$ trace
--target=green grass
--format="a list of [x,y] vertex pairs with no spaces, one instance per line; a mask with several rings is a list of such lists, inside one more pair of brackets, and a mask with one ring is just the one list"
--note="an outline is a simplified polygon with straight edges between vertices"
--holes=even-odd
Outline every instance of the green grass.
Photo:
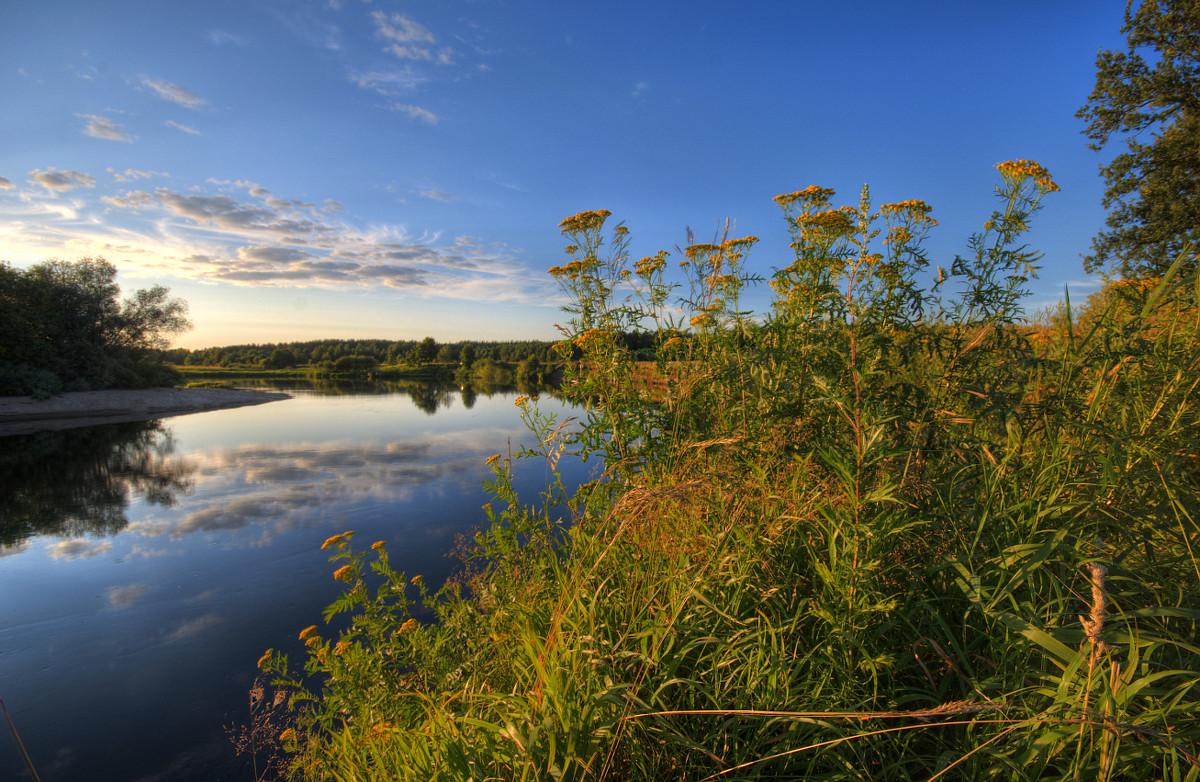
[[[685,252],[688,291],[663,283],[664,256],[643,259],[626,275],[625,231],[602,233],[607,213],[583,212],[563,222],[573,261],[553,270],[573,303],[564,359],[576,345],[585,356],[567,385],[586,406],[574,424],[541,413],[532,398],[519,401],[536,445],[510,457],[494,457],[487,530],[463,551],[463,574],[436,592],[392,569],[384,545],[355,548],[351,532],[326,541],[346,593],[325,612],[338,630],[310,629],[302,670],[280,653],[265,654],[261,665],[288,700],[291,726],[277,743],[287,772],[300,779],[1200,779],[1200,650],[1196,642],[1200,617],[1200,426],[1195,397],[1200,379],[1200,279],[1180,276],[1183,256],[1163,280],[1111,286],[1082,313],[1062,312],[1050,323],[1025,324],[1018,309],[1033,255],[1017,241],[1053,183],[1041,167],[1003,166],[1002,205],[932,292],[916,285],[929,211],[918,201],[872,209],[866,191],[855,210],[832,208],[830,191],[811,189],[780,197],[797,257],[771,280],[778,297],[766,317],[754,318],[737,305],[752,237],[689,245]],[[659,335],[656,387],[615,335],[649,323]],[[564,451],[604,460],[605,476],[576,490],[563,486],[556,467]],[[515,459],[542,460],[551,479],[541,497],[517,497],[510,480]],[[886,227],[889,244],[874,252],[875,220]],[[437,618],[423,625],[411,617],[419,604]]]

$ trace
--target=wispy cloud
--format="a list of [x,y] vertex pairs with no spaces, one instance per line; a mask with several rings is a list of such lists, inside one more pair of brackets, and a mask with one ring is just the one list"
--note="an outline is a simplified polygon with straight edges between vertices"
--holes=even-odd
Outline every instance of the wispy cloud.
[[0,175],[0,189],[13,189],[15,186],[11,181],[4,177]]
[[132,141],[135,137],[128,134],[111,119],[103,116],[81,114],[77,116],[88,120],[84,130],[87,135],[97,138],[120,141]]
[[163,173],[151,170],[137,170],[129,168],[122,172],[116,170],[108,167],[107,172],[113,176],[116,181],[120,182],[157,177],[167,175]]
[[435,39],[431,31],[420,24],[398,13],[388,14],[382,11],[373,11],[370,16],[376,27],[376,35],[391,43],[384,49],[400,59],[419,60],[433,60],[432,51],[421,44],[433,44]]
[[[337,201],[285,198],[251,181],[213,181],[205,188],[146,187],[93,195],[81,190],[96,183],[87,173],[52,169],[31,172],[31,181],[41,186],[0,199],[0,245],[7,246],[10,259],[103,256],[143,273],[243,286],[361,290],[400,289],[411,295],[544,304],[556,294],[542,275],[530,275],[516,254],[503,245],[475,240],[443,240],[437,233],[413,234],[400,224],[357,225]],[[144,181],[158,171],[109,171],[114,178]],[[432,187],[422,195],[439,201],[453,196]]]
[[150,89],[160,97],[186,107],[195,109],[206,104],[207,100],[177,84],[147,77],[143,77],[142,84]]
[[425,198],[442,202],[448,202],[454,199],[451,194],[446,192],[434,190],[426,190],[420,192],[420,195]]
[[420,121],[430,125],[435,125],[438,121],[437,115],[426,109],[416,105],[399,103],[390,104],[389,109],[406,115],[412,119]]
[[167,127],[171,127],[192,135],[202,135],[200,131],[190,126],[181,124],[172,120],[166,120],[164,123]]
[[349,79],[361,88],[373,90],[383,95],[391,97],[412,92],[423,83],[427,82],[428,78],[417,74],[411,67],[406,67],[402,70],[384,71],[372,71],[364,73],[350,75]]
[[243,48],[249,45],[249,40],[245,36],[239,35],[224,30],[214,29],[208,32],[206,37],[210,44],[216,46],[235,45]]
[[56,192],[64,192],[80,186],[90,188],[95,185],[96,179],[92,176],[71,170],[60,171],[51,167],[44,171],[37,169],[30,172],[31,180],[49,190]]

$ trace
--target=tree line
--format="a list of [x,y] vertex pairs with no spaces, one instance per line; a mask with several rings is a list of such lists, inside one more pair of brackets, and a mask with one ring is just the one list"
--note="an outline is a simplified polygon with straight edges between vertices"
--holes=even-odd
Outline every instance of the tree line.
[[52,259],[22,270],[0,261],[0,395],[29,395],[44,398],[60,392],[170,385],[178,378],[172,369],[163,364],[159,352],[168,345],[170,336],[191,329],[186,302],[169,296],[169,289],[158,284],[121,299],[114,265],[96,257],[71,261]]

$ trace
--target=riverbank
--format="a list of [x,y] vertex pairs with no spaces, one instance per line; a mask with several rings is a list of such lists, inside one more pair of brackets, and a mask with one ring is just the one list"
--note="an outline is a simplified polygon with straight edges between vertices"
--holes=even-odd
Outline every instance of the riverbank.
[[146,389],[120,389],[65,393],[43,400],[26,397],[0,397],[0,436],[122,422],[148,420],[164,417],[259,404],[291,398],[287,393],[240,389],[171,387]]

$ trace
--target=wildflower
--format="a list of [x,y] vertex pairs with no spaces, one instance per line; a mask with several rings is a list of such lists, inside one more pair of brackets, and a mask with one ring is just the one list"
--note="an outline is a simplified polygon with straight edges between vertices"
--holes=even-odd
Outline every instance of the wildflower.
[[502,458],[500,454],[496,454],[492,456],[487,458],[485,463],[488,465],[492,465],[498,461]]
[[480,508],[486,512],[490,512],[492,508],[492,503],[487,503],[480,507]]
[[279,740],[283,742],[290,742],[296,740],[296,735],[294,729],[290,728],[287,728],[279,734]]
[[397,631],[397,634],[403,634],[418,627],[419,624],[415,618],[410,618],[401,625]]
[[663,345],[663,349],[669,349],[682,341],[681,337],[675,336],[667,340]]
[[273,654],[273,649],[268,649],[259,659],[256,665],[256,668],[263,669],[264,665],[269,661]]
[[583,232],[600,229],[604,222],[612,213],[608,210],[590,210],[577,213],[561,221],[559,225],[561,231],[565,233],[572,232]]
[[414,585],[419,585],[423,581],[423,577],[420,573],[411,579],[410,583]]
[[514,406],[521,407],[527,402],[529,401],[530,397],[526,395],[519,395],[514,401]]
[[305,640],[316,634],[318,629],[316,625],[311,625],[300,632],[299,636],[299,640]]
[[320,547],[322,551],[332,545],[337,545],[340,547],[341,542],[354,535],[353,531],[346,531],[346,532],[332,536],[326,539]]
[[319,636],[315,636],[308,638],[305,642],[305,646],[310,648],[317,645],[321,643],[321,640]]
[[334,652],[335,656],[340,656],[349,649],[351,645],[349,641],[342,640],[337,643],[334,648]]
[[351,565],[345,565],[336,570],[332,576],[337,580],[342,580],[349,581],[353,573],[354,567]]

